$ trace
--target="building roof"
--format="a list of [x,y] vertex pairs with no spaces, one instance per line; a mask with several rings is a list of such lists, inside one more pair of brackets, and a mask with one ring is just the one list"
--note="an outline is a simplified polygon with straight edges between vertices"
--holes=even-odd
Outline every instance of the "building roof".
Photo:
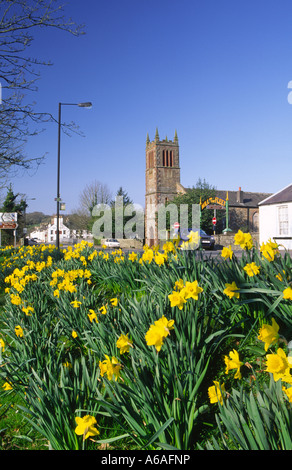
[[[238,191],[222,190],[214,190],[215,196],[221,199],[226,200],[228,194],[229,207],[248,208],[258,208],[258,205],[272,195],[272,193],[248,192],[242,191],[241,187],[239,187]],[[180,192],[186,192],[192,188],[184,188],[181,184]]]
[[260,205],[266,205],[282,203],[288,202],[292,202],[292,182],[291,184],[287,186],[281,190],[271,195],[262,201],[261,200]]
[[[228,195],[229,207],[242,207],[257,208],[260,202],[264,200],[272,194],[270,193],[250,192],[246,192],[239,188],[238,191],[228,191]],[[222,199],[226,199],[227,195],[227,190],[216,190],[216,195]]]

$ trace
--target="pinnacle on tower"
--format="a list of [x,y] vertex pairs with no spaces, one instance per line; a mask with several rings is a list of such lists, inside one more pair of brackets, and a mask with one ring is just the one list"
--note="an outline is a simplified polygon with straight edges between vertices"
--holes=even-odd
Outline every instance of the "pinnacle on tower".
[[149,134],[150,133],[147,133],[146,142],[146,144],[149,144],[150,143]]
[[178,140],[177,131],[175,130],[174,142],[178,142]]
[[159,142],[159,139],[158,128],[156,128],[155,141],[158,142]]

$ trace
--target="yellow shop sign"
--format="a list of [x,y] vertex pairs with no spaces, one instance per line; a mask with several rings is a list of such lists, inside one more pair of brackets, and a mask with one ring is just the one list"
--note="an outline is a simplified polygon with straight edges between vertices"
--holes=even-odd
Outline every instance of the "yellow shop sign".
[[202,210],[207,207],[207,206],[211,204],[216,204],[225,207],[226,205],[226,200],[223,199],[218,197],[211,197],[201,203],[201,208]]

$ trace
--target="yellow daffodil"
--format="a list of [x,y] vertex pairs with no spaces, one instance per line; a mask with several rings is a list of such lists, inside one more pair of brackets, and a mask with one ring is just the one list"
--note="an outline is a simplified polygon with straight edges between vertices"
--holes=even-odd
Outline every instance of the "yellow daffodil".
[[106,375],[108,379],[109,380],[111,381],[115,376],[115,381],[117,380],[120,375],[121,364],[119,363],[118,359],[113,356],[111,360],[108,355],[105,355],[106,359],[103,361],[99,361],[100,373],[102,377]]
[[234,239],[234,243],[235,245],[239,245],[242,249],[246,249],[244,248],[250,249],[253,247],[253,243],[251,235],[248,233],[244,233],[240,230],[239,229],[236,235],[235,233]]
[[134,262],[135,261],[136,261],[138,256],[137,253],[133,252],[131,253],[130,253],[128,257],[130,261]]
[[82,303],[81,301],[73,300],[75,301],[71,301],[70,304],[73,305],[74,308],[79,308]]
[[282,348],[278,348],[277,353],[275,354],[267,354],[266,359],[267,357],[266,366],[267,366],[266,371],[273,374],[274,380],[277,381],[284,376],[288,376],[290,372],[290,368],[292,367],[292,357],[287,356]]
[[[280,280],[281,281],[283,281],[283,278],[281,273],[278,273],[276,276],[276,278]],[[283,274],[285,274],[285,272],[283,269]]]
[[184,283],[183,279],[179,279],[179,280],[175,282],[175,287],[174,285],[175,290],[180,290],[184,287]]
[[174,242],[168,241],[163,245],[163,251],[164,249],[165,253],[169,253],[173,252],[174,254],[175,250],[175,247],[173,243]]
[[30,306],[26,306],[28,307],[23,307],[22,309],[27,316],[30,316],[31,314],[30,312],[34,313],[32,312],[34,312],[34,308]]
[[120,354],[123,354],[130,351],[130,347],[132,347],[133,341],[128,338],[128,334],[124,335],[125,334],[121,334],[116,343],[116,345],[120,350]]
[[95,436],[99,434],[101,434],[100,433],[95,426],[97,423],[96,418],[90,415],[87,415],[82,418],[80,417],[76,417],[75,419],[77,426],[75,429],[75,433],[78,435],[82,435],[84,440],[91,436]]
[[23,337],[23,330],[21,326],[19,325],[18,324],[15,328],[15,333],[17,337]]
[[279,332],[279,327],[273,317],[272,321],[272,325],[265,324],[260,328],[258,338],[259,340],[264,342],[265,344],[264,348],[266,352],[270,346],[274,343],[276,342],[279,337],[278,330]]
[[72,332],[72,336],[73,338],[77,338],[78,336],[77,332],[74,330]]
[[0,348],[2,351],[3,353],[5,349],[5,344],[3,339],[1,337],[0,340]]
[[240,368],[243,364],[239,359],[239,355],[237,351],[235,350],[234,350],[229,353],[229,357],[227,356],[224,357],[224,360],[226,367],[225,373],[228,374],[229,370],[234,369],[236,369],[236,372],[234,376],[235,379],[241,379],[241,375]]
[[239,289],[234,281],[230,284],[230,283],[225,284],[225,288],[223,292],[225,294],[230,298],[232,298],[234,297],[238,299],[240,295],[239,294],[239,293],[235,291]]
[[211,403],[216,403],[219,401],[222,405],[223,403],[223,398],[225,394],[225,384],[220,385],[218,381],[214,381],[214,385],[208,388],[208,394],[210,402]]
[[271,241],[271,239],[268,239],[270,240],[266,243],[262,243],[261,248],[260,246],[260,251],[262,254],[269,262],[274,261],[275,257],[279,252],[278,245],[277,243]]
[[114,298],[110,299],[110,301],[112,306],[117,306],[118,302],[118,299],[117,298]]
[[5,391],[7,391],[13,389],[12,385],[8,382],[5,382],[2,386]]
[[191,298],[197,300],[200,293],[203,292],[203,288],[201,288],[198,284],[197,280],[193,281],[195,282],[191,282],[187,281],[184,288],[183,289],[184,298],[186,299],[190,299]]
[[171,307],[178,307],[181,311],[186,301],[186,300],[180,292],[174,291],[173,292],[173,293],[169,295],[168,296],[169,299],[171,303]]
[[153,323],[150,327],[145,336],[146,342],[148,346],[154,346],[159,353],[163,344],[164,338],[170,334],[170,330],[174,328],[174,320],[169,320],[164,316],[158,320]]
[[90,314],[89,312],[88,317],[91,323],[92,323],[94,319],[98,324],[97,316],[96,312],[93,310],[91,309],[89,310]]
[[143,262],[148,262],[150,264],[152,262],[154,255],[154,254],[153,250],[149,248],[150,249],[148,249],[143,253],[142,258]]
[[21,300],[20,296],[18,294],[14,295],[16,294],[11,294],[10,299],[11,299],[11,303],[15,305],[20,305],[22,301]]
[[162,254],[158,252],[157,252],[154,257],[154,260],[157,265],[159,265],[159,266],[164,264],[165,262],[165,256]]
[[62,364],[63,366],[64,367],[68,369],[72,369],[72,364],[69,362],[67,361]]
[[247,275],[251,277],[255,275],[259,274],[260,270],[260,267],[255,264],[255,262],[253,262],[248,264],[243,268]]
[[244,241],[245,241],[243,232],[240,229],[234,237],[234,241],[235,245],[239,245],[242,246],[244,245]]
[[290,403],[291,402],[292,404],[292,387],[286,388],[284,385],[282,388],[283,391],[286,395]]
[[292,288],[290,287],[286,288],[283,292],[283,298],[285,299],[292,300]]
[[102,314],[106,314],[107,313],[107,309],[106,306],[103,306],[100,308],[99,309]]
[[188,234],[187,239],[188,237],[188,249],[193,250],[194,250],[199,247],[200,240],[200,236],[198,231],[192,231]]
[[227,258],[229,257],[231,260],[233,255],[233,250],[231,249],[231,245],[228,246],[230,247],[223,247],[223,248],[221,252],[221,256],[226,259]]

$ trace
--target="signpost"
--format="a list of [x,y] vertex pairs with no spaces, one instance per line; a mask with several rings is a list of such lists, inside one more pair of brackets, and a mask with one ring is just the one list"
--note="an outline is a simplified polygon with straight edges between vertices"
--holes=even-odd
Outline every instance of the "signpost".
[[[216,196],[214,197],[210,197],[203,202],[202,203],[200,199],[200,207],[202,211],[205,208],[214,210],[214,216],[212,220],[215,230],[216,222],[217,224],[216,214],[216,210],[226,210],[226,227],[223,231],[225,234],[230,231],[229,226],[229,204],[228,191],[226,195],[226,200]],[[214,229],[214,233],[215,235],[215,231]]]
[[177,223],[174,223],[174,229],[179,229],[180,225],[179,222],[175,222]]
[[17,222],[17,214],[16,212],[14,213],[0,213],[0,229],[16,229],[18,225]]
[[0,213],[0,247],[1,245],[1,230],[4,229],[10,229],[14,230],[14,244],[16,247],[16,230],[18,226],[17,221],[17,212],[13,212],[15,213]]

